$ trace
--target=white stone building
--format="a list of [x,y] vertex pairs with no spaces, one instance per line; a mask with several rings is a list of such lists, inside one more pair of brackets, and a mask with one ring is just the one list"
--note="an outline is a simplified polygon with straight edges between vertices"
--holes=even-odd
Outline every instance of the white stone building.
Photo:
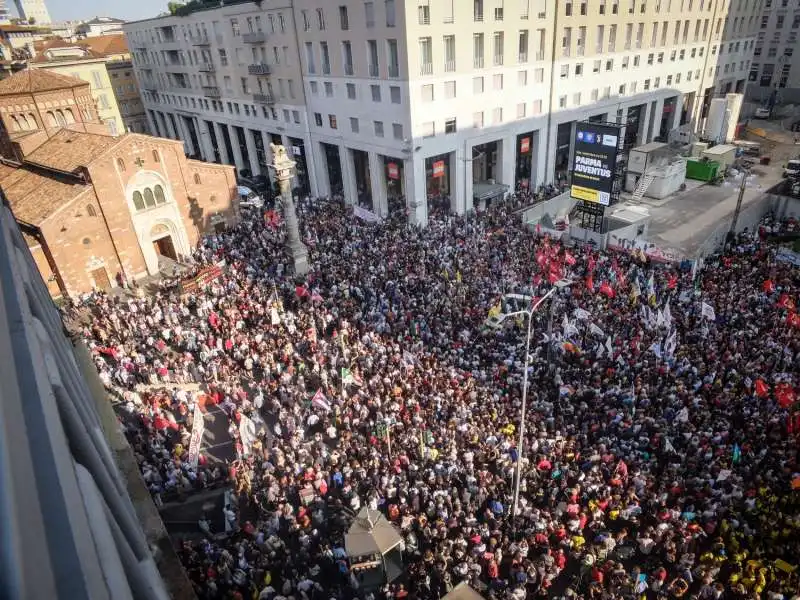
[[537,0],[345,0],[321,6],[318,0],[262,0],[125,24],[125,28],[152,131],[184,140],[187,152],[259,173],[267,169],[270,140],[292,148],[302,168],[297,184],[320,196],[338,190],[385,216],[394,205],[387,199],[401,194],[412,222],[427,222],[429,195],[448,194],[453,211],[471,210],[477,192],[499,183],[512,187],[519,180],[534,186],[554,181],[568,171],[574,122],[589,119],[626,123],[628,145],[665,138],[670,129],[687,122],[698,128],[711,97],[745,89],[763,0],[561,0],[555,4]]

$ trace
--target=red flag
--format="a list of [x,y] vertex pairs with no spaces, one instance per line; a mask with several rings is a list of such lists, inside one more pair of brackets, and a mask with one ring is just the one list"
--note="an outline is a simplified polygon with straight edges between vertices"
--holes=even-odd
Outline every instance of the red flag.
[[548,275],[548,279],[549,283],[553,284],[557,282],[560,278],[560,277],[558,273],[551,270]]
[[674,274],[669,276],[667,286],[668,289],[675,289],[675,288],[677,284],[678,276]]
[[296,286],[296,295],[300,298],[308,296],[310,296],[310,292],[309,291],[305,285],[301,286]]
[[536,261],[539,266],[543,266],[546,261],[546,259],[545,254],[541,251],[537,251],[535,258],[536,258]]
[[786,293],[782,293],[776,305],[781,308],[785,308],[791,311],[795,311],[796,307],[794,300]]
[[796,397],[795,392],[791,385],[788,383],[783,382],[775,386],[775,396],[779,404],[783,408],[787,408],[795,402]]
[[769,395],[769,388],[763,380],[759,378],[755,383],[755,392],[758,397],[764,398]]
[[773,281],[769,279],[768,279],[763,282],[762,288],[765,293],[773,293],[775,290],[775,285]]
[[565,252],[565,263],[571,266],[573,265],[577,262],[576,260],[569,252]]
[[800,315],[794,312],[790,312],[787,318],[787,324],[796,327],[800,327]]
[[599,292],[605,295],[610,298],[614,298],[616,296],[614,289],[605,281],[600,285]]
[[596,264],[596,261],[593,255],[590,255],[589,259],[588,260],[588,270],[592,273],[594,269]]
[[542,280],[542,275],[538,273],[537,273],[533,275],[533,282],[535,286],[537,286],[541,284]]
[[594,287],[593,276],[591,272],[588,277],[586,279],[586,285],[587,289],[591,292],[594,292]]

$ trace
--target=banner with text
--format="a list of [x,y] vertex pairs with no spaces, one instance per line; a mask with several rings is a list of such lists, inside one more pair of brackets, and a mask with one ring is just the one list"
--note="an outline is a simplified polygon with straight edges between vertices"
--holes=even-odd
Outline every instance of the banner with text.
[[205,426],[204,416],[199,403],[195,405],[192,430],[189,447],[187,455],[187,462],[193,469],[197,467]]
[[571,190],[571,196],[578,200],[609,206],[614,183],[617,156],[620,134],[620,127],[595,123],[579,122],[576,126],[574,145],[574,157]]

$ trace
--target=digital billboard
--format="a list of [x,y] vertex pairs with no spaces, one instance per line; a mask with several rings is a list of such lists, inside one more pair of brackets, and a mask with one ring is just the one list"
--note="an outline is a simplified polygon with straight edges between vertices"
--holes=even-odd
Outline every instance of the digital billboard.
[[574,158],[570,193],[573,198],[606,206],[610,204],[614,183],[620,132],[619,126],[585,122],[578,122],[576,126],[574,145]]

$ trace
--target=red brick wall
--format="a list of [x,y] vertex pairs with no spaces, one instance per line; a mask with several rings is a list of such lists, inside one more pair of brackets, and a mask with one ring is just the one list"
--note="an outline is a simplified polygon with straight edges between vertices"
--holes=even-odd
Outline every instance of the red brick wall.
[[[105,228],[95,194],[90,191],[83,194],[43,223],[40,229],[70,296],[91,291],[93,284],[90,274],[92,260],[103,262],[110,281],[114,282],[119,266],[111,239]],[[49,267],[45,272],[40,265],[40,271],[46,280],[49,276]],[[90,215],[88,206],[94,206],[95,216]]]
[[59,297],[61,294],[57,283],[53,277],[52,279],[53,274],[42,247],[40,246],[36,246],[29,248],[35,263],[47,287],[48,291],[52,297]]

